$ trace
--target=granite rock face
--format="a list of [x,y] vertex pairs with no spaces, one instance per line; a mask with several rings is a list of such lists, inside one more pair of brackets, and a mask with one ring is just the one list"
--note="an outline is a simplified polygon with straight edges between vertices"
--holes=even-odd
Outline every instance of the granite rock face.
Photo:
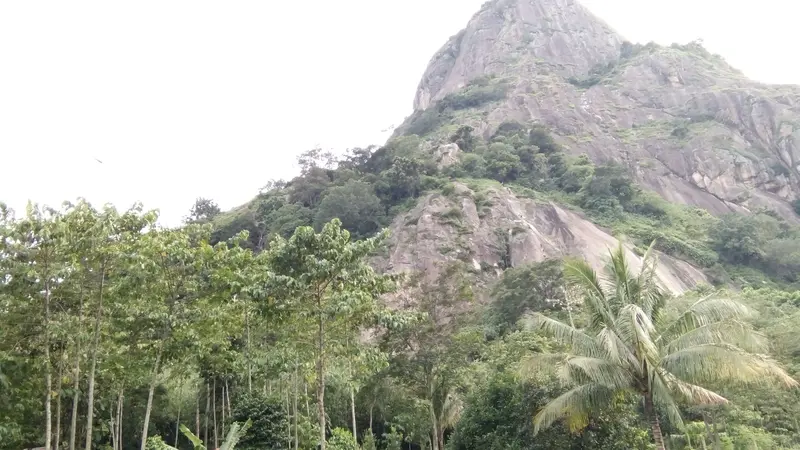
[[[433,194],[424,197],[413,210],[397,218],[392,225],[390,252],[376,263],[380,269],[392,272],[419,272],[434,280],[448,262],[461,261],[475,273],[484,274],[491,279],[501,274],[503,269],[546,260],[551,258],[578,257],[586,260],[598,270],[607,263],[609,252],[619,246],[619,241],[575,212],[549,202],[542,202],[517,196],[507,188],[499,184],[489,184],[478,190],[456,183],[454,192],[449,195]],[[660,254],[657,275],[664,289],[675,294],[682,293],[707,280],[702,272],[685,262]],[[640,270],[642,259],[626,244],[633,271]]]
[[792,221],[799,221],[790,204],[800,196],[800,87],[767,85],[751,81],[718,56],[709,54],[699,43],[667,47],[632,45],[574,0],[495,0],[484,5],[480,12],[433,57],[421,81],[413,104],[417,111],[426,110],[446,96],[464,89],[473,80],[490,77],[501,81],[508,87],[505,99],[462,113],[458,120],[488,137],[504,121],[544,124],[571,154],[587,154],[596,162],[615,160],[628,166],[642,184],[671,201],[702,207],[716,214],[767,208]]

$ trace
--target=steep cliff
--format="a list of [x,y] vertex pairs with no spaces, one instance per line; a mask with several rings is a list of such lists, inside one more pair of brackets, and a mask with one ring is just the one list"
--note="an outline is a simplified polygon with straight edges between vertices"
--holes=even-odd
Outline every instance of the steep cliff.
[[[456,182],[447,194],[431,194],[423,198],[413,210],[396,218],[391,227],[392,235],[389,254],[377,261],[383,270],[424,273],[432,279],[451,261],[464,261],[477,274],[486,274],[489,281],[501,273],[502,269],[552,258],[575,257],[585,259],[598,269],[606,263],[609,251],[619,246],[619,241],[575,212],[550,202],[518,197],[508,188],[496,183],[484,181],[471,188]],[[664,289],[678,294],[706,281],[706,277],[697,269],[686,263],[659,253],[658,276]],[[625,244],[634,270],[640,270],[641,259],[629,244]]]
[[[596,162],[614,160],[626,164],[642,184],[674,202],[698,206],[719,213],[767,208],[794,222],[798,219],[790,204],[800,196],[800,89],[796,86],[769,86],[749,80],[718,56],[710,54],[697,43],[667,47],[632,45],[574,0],[496,0],[485,4],[462,31],[457,34],[433,57],[421,81],[414,102],[416,113],[397,131],[404,134],[421,114],[451,96],[468,89],[475,80],[489,80],[504,87],[502,98],[458,111],[457,121],[490,136],[502,122],[510,120],[546,125],[570,154],[588,154]],[[422,133],[434,143],[447,137],[453,128],[445,125]]]

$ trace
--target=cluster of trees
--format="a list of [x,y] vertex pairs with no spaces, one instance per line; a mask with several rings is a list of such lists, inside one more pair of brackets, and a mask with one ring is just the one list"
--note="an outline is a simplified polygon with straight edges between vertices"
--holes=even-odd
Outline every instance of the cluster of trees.
[[[798,404],[775,384],[741,390],[730,382],[776,380],[790,386],[796,382],[764,353],[764,339],[747,322],[748,306],[715,297],[675,302],[670,308],[654,280],[654,262],[647,258],[642,270],[633,274],[621,250],[611,255],[609,270],[601,276],[583,263],[554,261],[508,270],[493,291],[496,301],[482,308],[471,272],[455,262],[434,278],[422,273],[403,278],[375,273],[367,262],[386,234],[355,241],[336,219],[318,229],[301,226],[288,238],[277,236],[260,253],[248,248],[246,232],[212,246],[211,226],[194,222],[173,230],[156,226],[156,214],[137,207],[124,212],[80,202],[57,210],[32,207],[20,218],[4,208],[0,228],[0,264],[6,276],[0,285],[0,424],[0,447],[146,449],[193,448],[198,443],[212,449],[234,436],[238,448],[425,449],[645,448],[705,443],[800,445],[800,430],[787,413]],[[749,303],[760,309],[779,308],[784,323],[756,323],[778,339],[779,355],[792,363],[798,349],[782,335],[796,324],[800,302],[792,297],[750,294]],[[743,408],[731,407],[723,397],[742,402]],[[755,422],[770,426],[759,435]]]
[[[300,373],[315,392],[318,440],[324,441],[326,430],[325,385],[330,372],[338,369],[350,384],[383,362],[378,353],[358,343],[359,332],[365,328],[402,326],[405,316],[387,313],[376,300],[395,286],[391,277],[376,274],[364,261],[384,235],[355,242],[336,220],[325,225],[319,234],[309,227],[299,227],[290,239],[275,238],[268,251],[256,254],[240,245],[246,238],[246,233],[212,246],[210,226],[191,223],[173,230],[156,226],[156,214],[137,207],[121,213],[109,206],[99,211],[84,201],[57,210],[32,206],[21,218],[4,208],[0,217],[0,267],[5,276],[0,285],[0,309],[3,313],[0,329],[0,391],[0,448],[16,448],[39,445],[49,448],[147,448],[147,438],[154,430],[178,441],[177,423],[193,424],[194,433],[215,447],[235,420],[252,418],[259,427],[255,435],[272,443],[288,412],[256,394],[268,394],[274,386],[286,396],[294,389],[294,442],[299,441],[297,406]],[[346,360],[346,370],[335,366]]]
[[443,182],[432,153],[422,149],[422,142],[417,136],[406,136],[394,140],[383,147],[356,148],[339,158],[318,148],[302,153],[298,160],[301,170],[300,175],[289,181],[270,182],[248,207],[246,212],[228,221],[224,214],[216,219],[215,239],[225,240],[242,230],[249,231],[248,247],[258,250],[266,249],[271,235],[290,236],[298,226],[314,226],[317,230],[334,218],[338,218],[355,239],[371,236],[386,226],[395,215],[423,192],[440,187]]

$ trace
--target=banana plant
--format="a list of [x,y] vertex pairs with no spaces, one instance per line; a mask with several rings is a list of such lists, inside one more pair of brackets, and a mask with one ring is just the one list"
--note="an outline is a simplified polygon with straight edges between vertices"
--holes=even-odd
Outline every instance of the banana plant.
[[[232,424],[231,428],[226,437],[224,442],[218,450],[234,450],[238,442],[245,434],[252,424],[251,420],[249,420],[243,424],[236,423]],[[181,432],[192,442],[195,450],[208,450],[201,440],[184,425],[180,425]],[[159,450],[177,450],[176,448],[165,444],[159,446]]]

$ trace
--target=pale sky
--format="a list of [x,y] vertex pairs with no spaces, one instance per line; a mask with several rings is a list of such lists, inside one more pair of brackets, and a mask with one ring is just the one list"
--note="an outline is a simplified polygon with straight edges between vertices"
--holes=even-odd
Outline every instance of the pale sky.
[[[448,38],[462,28],[484,0],[276,0],[213,2],[192,0],[82,1],[7,0],[0,3],[0,201],[22,210],[28,199],[52,205],[82,196],[95,203],[112,202],[123,209],[139,199],[149,208],[160,208],[164,224],[177,224],[198,196],[215,199],[224,210],[246,202],[270,179],[293,177],[296,154],[316,146],[337,150],[384,142],[388,134],[381,131],[410,115],[415,88],[431,56]],[[584,4],[631,41],[669,43],[703,38],[706,46],[758,81],[800,84],[796,23],[800,10],[797,0],[582,0]]]

